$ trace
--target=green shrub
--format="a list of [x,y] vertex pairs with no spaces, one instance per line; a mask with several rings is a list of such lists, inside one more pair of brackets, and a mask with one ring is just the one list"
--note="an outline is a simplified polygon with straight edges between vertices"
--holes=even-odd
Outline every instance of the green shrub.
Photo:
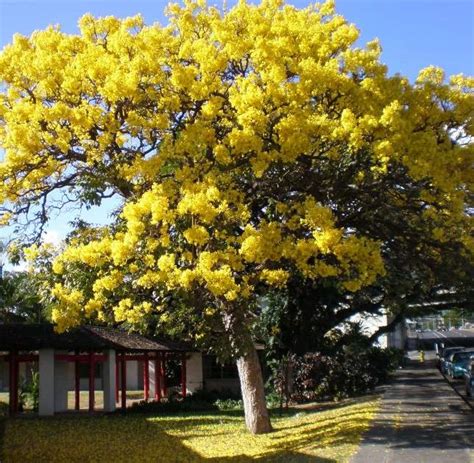
[[391,372],[398,367],[403,359],[403,353],[396,349],[383,349],[375,347],[363,348],[359,346],[345,346],[342,350],[332,355],[324,355],[320,353],[308,353],[303,356],[296,358],[294,365],[294,387],[291,399],[300,402],[318,400],[339,400],[343,398],[366,393],[370,391],[387,380]]
[[3,417],[7,416],[9,412],[9,406],[7,403],[3,402],[0,401],[0,419]]
[[222,411],[227,410],[242,410],[243,408],[243,404],[242,400],[226,399],[220,399],[216,400],[215,405],[218,409]]
[[32,370],[32,374],[30,382],[24,381],[20,388],[19,397],[19,401],[20,409],[23,409],[27,407],[31,408],[34,412],[38,411],[39,405],[39,372]]
[[266,403],[268,408],[276,408],[280,407],[282,401],[281,396],[278,392],[274,391],[269,393],[266,396]]
[[128,412],[137,413],[167,414],[173,413],[192,412],[196,412],[217,410],[218,408],[211,403],[203,401],[193,400],[187,398],[180,401],[164,401],[160,402],[152,401],[150,402],[142,401],[134,403],[128,410]]
[[[134,403],[128,410],[133,413],[157,413],[166,414],[170,413],[210,411],[215,410],[227,411],[228,410],[243,410],[243,402],[238,395],[229,390],[217,391],[209,391],[199,390],[183,399],[177,394],[161,402],[152,401],[148,402],[142,401]],[[276,408],[280,406],[280,396],[274,392],[266,396],[266,400],[268,408]]]
[[231,410],[243,408],[240,396],[229,390],[217,391],[211,391],[199,390],[188,396],[183,400],[179,393],[173,393],[166,400],[159,402],[152,401],[150,402],[142,401],[134,403],[129,409],[132,413],[160,413],[165,414],[169,413],[196,412],[218,410]]

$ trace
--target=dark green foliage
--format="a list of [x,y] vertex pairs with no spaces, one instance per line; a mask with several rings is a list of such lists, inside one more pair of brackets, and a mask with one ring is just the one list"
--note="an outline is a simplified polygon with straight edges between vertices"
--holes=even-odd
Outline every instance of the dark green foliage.
[[222,411],[231,410],[243,410],[243,401],[241,400],[228,399],[222,400],[224,399],[218,399],[215,403],[215,405],[218,409]]
[[[214,411],[220,411],[243,410],[243,403],[240,395],[236,394],[229,390],[217,391],[210,391],[200,390],[189,396],[184,400],[177,394],[172,394],[168,400],[160,402],[147,402],[143,401],[134,403],[128,410],[133,413],[146,413],[169,414],[191,412]],[[272,393],[267,395],[266,400],[268,408],[278,408],[280,401],[279,394]]]
[[241,409],[242,407],[240,397],[230,391],[210,391],[200,390],[188,396],[183,400],[179,394],[171,394],[168,400],[160,402],[147,402],[143,401],[134,403],[130,409],[131,412],[144,413],[170,413],[193,412],[218,410]]
[[7,403],[3,402],[0,401],[0,422],[2,418],[2,417],[6,417],[8,414],[9,410],[9,406]]
[[19,398],[20,408],[24,408],[29,407],[34,411],[38,411],[39,405],[39,372],[33,370],[30,382],[25,380],[21,386],[20,391]]
[[161,402],[151,401],[153,402],[147,402],[143,401],[134,403],[126,412],[137,413],[169,414],[187,412],[196,412],[218,410],[218,407],[212,403],[206,401],[195,399],[191,396],[183,400],[173,400]]
[[401,364],[403,357],[403,352],[397,349],[383,349],[375,347],[363,348],[356,346],[348,346],[333,355],[326,355],[319,353],[308,353],[295,359],[293,370],[294,379],[292,399],[299,402],[318,400],[340,399],[366,393],[370,391],[387,380],[391,372]]
[[38,292],[38,287],[34,278],[29,274],[25,272],[21,272],[11,273],[7,272],[2,276],[0,276],[0,321],[4,323],[40,323],[45,321],[45,316]]

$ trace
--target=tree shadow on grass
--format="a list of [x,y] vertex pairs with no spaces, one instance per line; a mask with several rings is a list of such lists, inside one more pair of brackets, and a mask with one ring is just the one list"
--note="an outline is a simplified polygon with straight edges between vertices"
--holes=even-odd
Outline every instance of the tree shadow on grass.
[[[338,460],[331,457],[340,445],[356,445],[360,438],[361,428],[357,421],[357,413],[350,409],[337,414],[337,424],[329,417],[311,411],[311,417],[304,417],[305,424],[297,416],[293,423],[290,417],[275,420],[275,432],[264,436],[251,436],[245,429],[241,412],[198,414],[165,417],[140,415],[87,417],[83,416],[67,416],[44,419],[15,419],[7,421],[3,463],[57,463],[67,461],[73,463],[97,463],[101,462],[126,463],[218,463],[245,463],[253,461],[264,463],[334,463]],[[324,456],[327,447],[330,447],[329,458]]]

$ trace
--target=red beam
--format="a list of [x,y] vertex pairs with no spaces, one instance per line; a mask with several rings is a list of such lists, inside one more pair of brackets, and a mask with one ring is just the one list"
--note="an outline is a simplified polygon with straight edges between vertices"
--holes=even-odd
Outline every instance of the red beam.
[[181,357],[181,390],[183,399],[186,398],[186,394],[187,390],[186,386],[186,355],[184,352]]
[[136,354],[132,354],[126,355],[126,361],[145,361],[148,357],[148,360],[151,360],[159,358],[162,355],[168,354],[172,357],[176,356],[176,358],[180,358],[181,353],[165,352],[159,352],[154,354],[152,353]]
[[95,399],[95,367],[94,356],[93,354],[89,354],[89,412],[93,412],[94,411]]
[[121,364],[121,379],[122,385],[121,383],[122,388],[121,395],[121,406],[123,411],[127,410],[126,409],[126,393],[127,389],[126,380],[126,362],[125,355],[126,354],[122,353]]
[[149,400],[149,362],[148,355],[146,352],[144,355],[144,359],[143,363],[144,367],[144,400],[147,401]]
[[37,354],[27,354],[29,355],[24,354],[22,355],[18,355],[16,358],[18,363],[19,362],[30,362],[39,361],[39,355]]
[[[171,351],[140,354],[134,354],[126,355],[126,361],[143,361],[147,358],[150,360],[154,360],[159,359],[161,355],[169,355],[170,357],[179,356],[180,353]],[[89,363],[89,354],[56,354],[55,359],[59,361],[68,361],[72,362],[79,361],[82,363]],[[38,354],[20,354],[16,356],[18,362],[23,362],[38,361],[39,358]],[[104,362],[107,357],[105,354],[93,354],[95,362]],[[9,360],[9,354],[1,354],[0,359],[7,361]]]
[[[16,354],[15,357],[17,362],[30,362],[37,361],[40,359],[39,358],[38,354]],[[0,355],[0,359],[2,359],[8,362],[9,362],[10,358],[9,354],[5,355]]]
[[126,355],[125,357],[126,361],[144,361],[151,358],[149,355],[145,354],[133,354],[129,355]]
[[[158,352],[149,352],[145,354],[130,354],[126,356],[126,360],[144,360],[146,355],[150,361],[163,354],[166,354],[172,357],[174,356],[178,356],[183,352],[173,351],[160,351]],[[55,357],[56,360],[67,361],[75,361],[77,357],[82,361],[88,362],[89,354],[56,354]],[[38,360],[39,357],[38,354],[17,354],[17,361],[33,361]],[[95,353],[93,354],[97,361],[103,361],[107,358],[105,354],[99,354]],[[0,358],[8,362],[9,354],[0,354]]]
[[55,354],[55,360],[62,361],[74,362],[89,363],[90,361],[90,357],[92,356],[95,363],[100,362],[104,362],[106,359],[106,355],[102,354]]

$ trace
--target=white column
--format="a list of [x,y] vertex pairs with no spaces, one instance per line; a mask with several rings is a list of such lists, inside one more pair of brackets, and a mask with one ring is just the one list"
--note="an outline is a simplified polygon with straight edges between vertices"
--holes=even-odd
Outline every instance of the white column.
[[156,393],[156,381],[155,370],[157,362],[154,360],[149,360],[149,388],[150,400],[154,400]]
[[111,412],[115,411],[116,407],[115,399],[116,381],[115,369],[116,367],[116,355],[115,350],[111,349],[104,352],[106,357],[103,366],[103,387],[104,407],[104,411]]
[[[68,366],[68,362],[64,361],[59,361],[55,360],[54,367],[54,411],[57,412],[67,411],[68,407],[68,374],[69,370]],[[69,352],[65,351],[60,352],[56,351],[55,354],[66,354]]]
[[54,378],[54,349],[40,349],[39,352],[39,416],[45,416],[54,415],[54,399],[55,395],[54,384],[55,383]]
[[187,378],[186,381],[187,391],[191,394],[198,390],[203,389],[203,372],[202,353],[198,352],[194,352],[189,357],[186,362],[186,374]]

